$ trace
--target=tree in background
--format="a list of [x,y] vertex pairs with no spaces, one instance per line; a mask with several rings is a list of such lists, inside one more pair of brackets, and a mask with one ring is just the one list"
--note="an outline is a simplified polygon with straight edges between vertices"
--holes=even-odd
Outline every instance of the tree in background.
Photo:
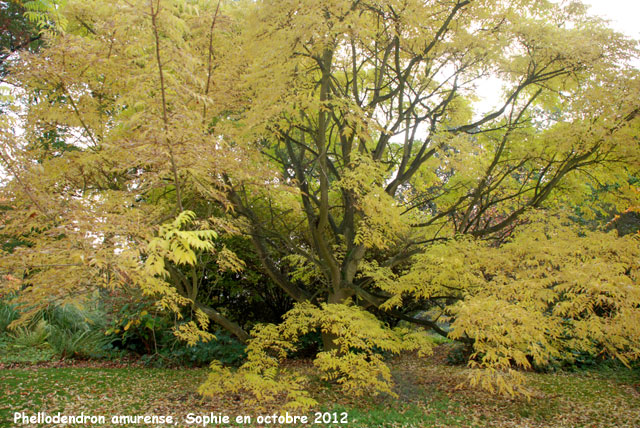
[[7,71],[7,65],[13,55],[20,51],[25,49],[33,51],[40,45],[40,36],[35,27],[25,16],[25,9],[22,1],[9,1],[0,3],[0,80],[3,79]]

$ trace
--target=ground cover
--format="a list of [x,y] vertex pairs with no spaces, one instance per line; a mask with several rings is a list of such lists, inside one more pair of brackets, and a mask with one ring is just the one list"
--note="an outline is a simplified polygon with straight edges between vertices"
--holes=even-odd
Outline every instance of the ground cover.
[[[317,427],[342,426],[355,427],[479,427],[636,427],[640,417],[640,377],[638,372],[619,367],[602,367],[574,372],[527,373],[532,394],[530,402],[524,398],[504,398],[469,388],[457,388],[467,374],[467,367],[449,365],[443,357],[448,345],[442,345],[434,356],[424,360],[414,356],[399,357],[392,364],[398,398],[387,396],[362,400],[343,396],[331,385],[318,381],[311,385],[321,405],[315,412],[348,413],[348,424],[316,424]],[[255,422],[258,415],[273,414],[277,409],[246,406],[242,396],[230,395],[203,401],[195,390],[208,374],[207,369],[161,369],[114,362],[100,362],[47,361],[34,364],[13,363],[0,369],[0,427],[48,426],[43,424],[13,424],[13,412],[24,412],[29,415],[44,412],[48,413],[105,415],[108,419],[113,415],[173,415],[179,427],[203,425],[187,425],[187,415],[251,415],[252,423],[244,426],[262,426]],[[312,371],[309,361],[299,360],[290,363],[291,370]],[[152,426],[141,424],[126,424],[130,427]],[[313,421],[315,411],[308,414]],[[102,426],[117,426],[108,422]]]

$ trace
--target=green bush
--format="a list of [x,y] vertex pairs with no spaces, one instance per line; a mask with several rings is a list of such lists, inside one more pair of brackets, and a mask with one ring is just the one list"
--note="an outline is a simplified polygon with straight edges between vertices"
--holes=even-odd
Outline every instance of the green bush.
[[211,361],[216,360],[226,365],[239,365],[246,356],[245,350],[245,346],[222,330],[215,333],[216,338],[206,342],[198,342],[194,346],[190,346],[171,335],[162,334],[158,347],[158,354],[145,354],[142,359],[146,364],[158,367],[169,366],[187,366],[198,367],[207,366]]
[[[105,356],[109,349],[111,338],[105,336],[104,331],[106,314],[98,309],[83,309],[72,305],[56,306],[52,305],[38,312],[29,322],[9,333],[8,339],[10,348],[14,349],[39,348],[47,348],[48,352],[54,352],[58,357],[91,358],[97,358]],[[3,301],[0,310],[0,327],[7,325],[20,315],[17,309]]]
[[21,348],[28,348],[39,347],[45,344],[49,334],[46,322],[41,320],[32,327],[19,327],[11,333],[14,345]]
[[164,336],[174,337],[171,331],[171,320],[161,314],[156,314],[150,302],[140,301],[123,305],[115,315],[109,324],[105,328],[105,334],[110,337],[115,348],[137,353],[141,355],[155,353]]
[[111,339],[105,335],[101,330],[95,329],[78,330],[74,331],[60,327],[61,326],[50,325],[48,327],[49,333],[47,341],[56,354],[64,358],[79,358],[83,359],[104,357],[109,349]]
[[447,355],[447,363],[451,365],[460,365],[467,364],[473,352],[473,347],[466,344],[456,343],[451,346]]
[[139,354],[145,363],[155,366],[205,366],[215,359],[229,365],[238,364],[245,356],[245,346],[222,330],[215,333],[216,338],[208,342],[199,342],[192,347],[177,339],[173,333],[174,321],[165,314],[157,312],[150,301],[140,300],[122,305],[111,321],[106,327],[105,333],[110,337],[114,348]]
[[80,308],[74,305],[64,305],[62,306],[52,306],[42,311],[41,317],[51,326],[64,330],[71,333],[86,331],[103,328],[105,323],[105,314],[98,310],[92,310]]
[[4,333],[8,331],[8,326],[15,320],[19,317],[19,312],[14,308],[16,307],[4,301],[0,301],[0,333]]
[[540,373],[545,373],[554,372],[559,370],[566,371],[578,371],[610,366],[610,365],[619,366],[624,366],[618,360],[607,357],[596,355],[589,352],[577,350],[570,350],[561,358],[553,358],[544,365],[533,364],[533,370]]

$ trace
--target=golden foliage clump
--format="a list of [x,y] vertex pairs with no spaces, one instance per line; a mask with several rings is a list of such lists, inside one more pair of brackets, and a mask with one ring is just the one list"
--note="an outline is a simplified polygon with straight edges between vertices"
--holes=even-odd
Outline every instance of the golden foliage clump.
[[471,383],[492,390],[514,394],[524,379],[514,368],[530,369],[534,366],[543,367],[557,360],[570,359],[575,351],[617,358],[625,364],[640,357],[640,288],[637,283],[640,278],[640,239],[635,235],[620,237],[614,232],[607,233],[580,228],[561,215],[551,216],[546,212],[530,214],[527,220],[503,245],[495,246],[483,241],[460,239],[454,244],[440,245],[420,256],[410,272],[399,279],[398,292],[424,298],[446,294],[459,301],[445,308],[452,321],[449,338],[471,340],[473,348],[470,365],[484,370],[471,372]]
[[324,380],[337,383],[344,392],[354,396],[385,393],[395,395],[391,388],[393,384],[389,368],[385,362],[382,353],[396,354],[403,351],[417,351],[420,356],[430,354],[433,342],[426,332],[399,328],[391,329],[385,326],[370,313],[349,304],[323,304],[319,306],[305,303],[297,305],[287,313],[283,322],[278,325],[259,325],[252,332],[253,337],[247,348],[247,362],[235,373],[216,362],[212,364],[212,373],[199,390],[204,396],[241,391],[249,395],[248,401],[253,404],[267,403],[280,399],[286,400],[286,408],[307,409],[316,403],[303,388],[307,380],[280,368],[280,362],[296,349],[301,337],[310,332],[319,332],[331,338],[333,343],[317,354],[314,363]]

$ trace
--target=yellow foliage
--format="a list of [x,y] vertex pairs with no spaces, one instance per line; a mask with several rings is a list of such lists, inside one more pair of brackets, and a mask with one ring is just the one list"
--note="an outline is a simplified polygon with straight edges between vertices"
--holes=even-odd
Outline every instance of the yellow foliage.
[[[51,303],[79,299],[95,287],[122,288],[134,285],[158,299],[158,306],[176,312],[193,302],[170,283],[175,268],[195,267],[200,253],[213,251],[216,233],[187,209],[199,206],[243,217],[232,228],[250,233],[269,276],[299,302],[280,324],[255,327],[246,364],[235,374],[215,363],[201,392],[208,394],[246,391],[259,403],[283,398],[291,407],[307,408],[314,402],[304,391],[305,380],[281,370],[279,364],[303,334],[316,330],[325,336],[328,348],[317,355],[316,368],[350,394],[392,393],[391,376],[378,352],[430,351],[429,338],[416,331],[392,330],[347,300],[365,288],[390,297],[384,302],[366,302],[383,310],[399,307],[408,298],[439,303],[453,321],[451,338],[473,341],[478,370],[471,383],[513,394],[521,377],[511,370],[566,357],[569,349],[608,354],[626,363],[640,356],[638,239],[571,227],[548,214],[526,216],[527,209],[580,207],[593,219],[610,206],[621,210],[640,201],[631,179],[638,176],[638,99],[640,80],[629,60],[638,54],[634,42],[612,32],[574,1],[566,6],[547,1],[460,1],[386,0],[382,2],[270,0],[222,3],[221,11],[209,0],[67,0],[54,3],[30,2],[29,16],[38,23],[53,23],[40,53],[21,52],[6,78],[15,90],[1,97],[15,101],[0,119],[0,163],[10,179],[2,189],[2,234],[21,241],[13,250],[2,253],[3,284],[31,306],[26,316]],[[488,73],[504,80],[503,105],[489,112],[478,112],[472,94]],[[180,326],[175,334],[190,342],[205,338],[208,319],[196,310],[196,320]],[[220,266],[237,272],[244,264],[225,247],[217,253]],[[599,184],[614,191],[599,194],[601,201],[591,203]]]
[[[474,351],[472,365],[490,370],[472,374],[472,384],[511,393],[522,377],[510,372],[508,378],[501,376],[513,367],[528,369],[535,365],[544,366],[556,359],[571,358],[571,352],[579,351],[609,355],[627,363],[640,357],[640,329],[637,322],[640,317],[640,271],[637,261],[640,256],[639,239],[635,236],[619,237],[615,234],[583,230],[547,214],[543,217],[533,215],[506,244],[496,248],[477,241],[460,241],[448,248],[465,248],[456,256],[442,260],[435,270],[449,271],[444,277],[433,272],[433,264],[417,266],[402,279],[408,281],[398,289],[425,298],[435,293],[450,292],[463,298],[447,309],[454,319],[449,337],[456,339],[472,338]],[[443,249],[435,248],[419,260],[432,260]],[[417,278],[424,278],[425,283],[418,282]]]
[[370,313],[349,304],[324,304],[317,306],[307,303],[297,305],[287,313],[282,323],[278,325],[258,325],[252,332],[253,337],[247,348],[247,361],[235,374],[215,363],[211,366],[213,370],[205,384],[200,388],[200,392],[206,395],[243,391],[258,403],[284,398],[289,408],[306,409],[315,403],[303,389],[306,380],[281,369],[278,364],[287,357],[287,353],[296,350],[296,344],[303,335],[313,331],[319,332],[333,340],[335,348],[317,353],[314,365],[320,370],[323,379],[337,383],[345,393],[355,396],[384,393],[395,395],[391,388],[393,384],[389,369],[379,352],[396,354],[403,351],[417,350],[420,356],[430,354],[433,341],[424,332],[399,329],[393,330],[386,327]]

